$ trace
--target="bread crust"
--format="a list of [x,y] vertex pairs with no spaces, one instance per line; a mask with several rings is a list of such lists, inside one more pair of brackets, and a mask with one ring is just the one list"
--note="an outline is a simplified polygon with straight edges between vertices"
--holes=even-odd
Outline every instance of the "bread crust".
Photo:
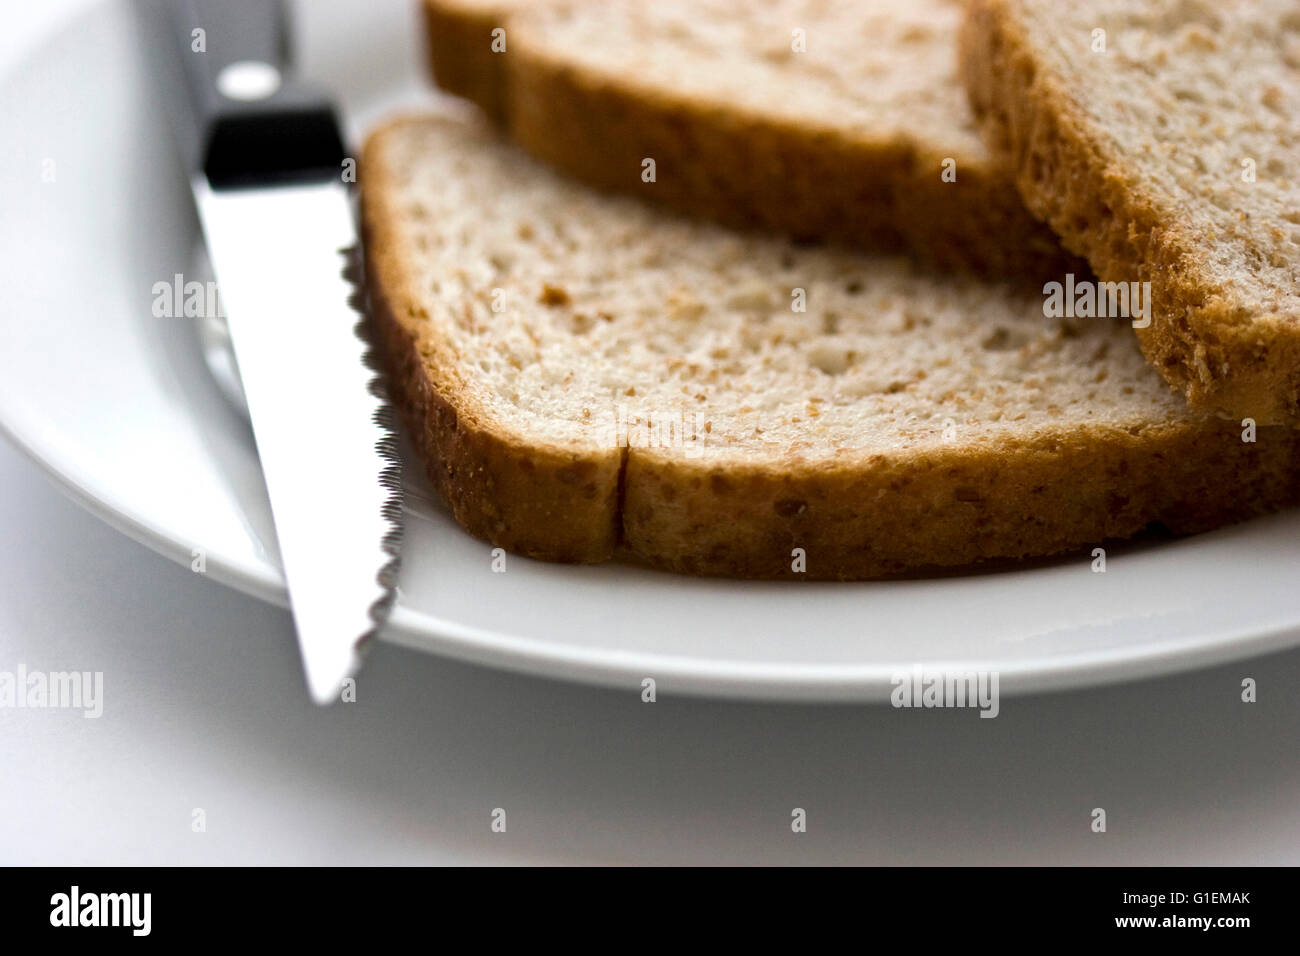
[[[454,354],[428,331],[415,270],[393,229],[395,186],[382,154],[384,137],[417,119],[399,119],[373,133],[363,152],[360,178],[371,324],[389,389],[437,491],[467,531],[507,550],[546,560],[597,562],[621,553],[667,570],[709,576],[835,580],[870,579],[930,568],[954,568],[991,560],[1047,556],[1130,536],[1157,522],[1180,534],[1206,530],[1300,500],[1300,431],[1262,428],[1255,443],[1244,443],[1236,424],[1215,419],[1042,430],[1013,439],[824,462],[776,459],[761,466],[717,457],[688,458],[669,449],[584,447],[574,450],[543,445],[499,421],[474,401]],[[796,547],[805,551],[805,570],[795,571]]]
[[[637,83],[634,78],[597,75],[560,60],[530,36],[525,17],[511,17],[507,6],[492,14],[460,0],[424,0],[435,81],[449,91],[475,101],[526,150],[573,177],[600,188],[622,192],[736,228],[773,231],[811,241],[830,241],[870,251],[906,251],[938,268],[1041,283],[1066,271],[1085,272],[1086,265],[1063,249],[1053,233],[1028,213],[1009,177],[990,164],[958,155],[958,181],[945,183],[940,176],[946,154],[905,138],[849,138],[837,129],[801,125]],[[508,22],[509,56],[488,53],[490,29]],[[656,182],[642,182],[642,161],[656,160]]]
[[1029,209],[1052,226],[1069,250],[1085,257],[1103,281],[1151,281],[1151,326],[1137,331],[1144,354],[1163,377],[1197,409],[1237,419],[1251,418],[1258,423],[1300,425],[1300,316],[1247,315],[1223,287],[1195,268],[1195,237],[1142,185],[1066,89],[1052,76],[1016,14],[1012,0],[970,0],[959,43],[963,80],[989,146],[1014,174],[1016,184]]
[[[1113,427],[1033,435],[988,446],[956,448],[934,456],[877,456],[831,467],[781,470],[713,466],[633,449],[627,463],[622,520],[624,543],[633,553],[666,570],[706,576],[840,580],[871,579],[930,569],[964,567],[991,561],[1048,556],[1128,538],[1155,524],[1179,534],[1201,532],[1298,501],[1296,436],[1286,429],[1262,429],[1257,444],[1242,443],[1236,427],[1222,421],[1199,426],[1152,427],[1136,435]],[[795,572],[796,547],[804,550],[806,570]]]
[[496,122],[503,122],[505,117],[505,74],[490,46],[492,30],[503,25],[504,17],[487,5],[450,0],[424,3],[424,20],[430,71],[437,85],[450,93],[472,100]]

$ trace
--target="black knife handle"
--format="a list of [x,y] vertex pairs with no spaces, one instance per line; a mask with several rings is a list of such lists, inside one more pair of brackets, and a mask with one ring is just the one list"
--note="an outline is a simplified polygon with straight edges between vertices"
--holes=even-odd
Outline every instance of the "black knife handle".
[[179,69],[176,81],[184,88],[175,120],[180,144],[191,174],[203,172],[213,187],[253,185],[288,179],[339,177],[345,152],[330,97],[298,81],[292,74],[286,9],[282,0],[161,0],[168,34],[178,56]]

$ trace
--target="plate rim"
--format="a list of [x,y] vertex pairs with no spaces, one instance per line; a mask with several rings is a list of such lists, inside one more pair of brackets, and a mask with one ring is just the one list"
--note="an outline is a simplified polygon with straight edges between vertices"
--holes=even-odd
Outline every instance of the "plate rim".
[[[599,652],[587,646],[549,642],[542,644],[521,636],[490,631],[406,609],[399,603],[380,637],[387,643],[504,671],[595,686],[637,688],[645,675],[653,674],[660,690],[690,696],[749,701],[780,701],[806,703],[883,703],[892,687],[891,677],[898,669],[889,665],[802,665],[792,662],[725,662],[655,653]],[[1280,624],[1266,629],[1246,628],[1218,632],[1216,636],[1171,652],[1168,641],[1130,651],[1063,655],[1046,662],[997,666],[1001,694],[1016,696],[1137,681],[1257,657],[1293,646],[1300,637],[1300,625]],[[42,455],[14,431],[9,420],[0,415],[0,434],[53,481],[69,498],[114,529],[182,567],[192,559],[185,544],[143,518],[76,483],[65,469]],[[288,596],[280,576],[245,570],[218,553],[208,552],[205,575],[222,585],[287,610]],[[979,660],[955,660],[927,665],[935,670],[979,670]]]

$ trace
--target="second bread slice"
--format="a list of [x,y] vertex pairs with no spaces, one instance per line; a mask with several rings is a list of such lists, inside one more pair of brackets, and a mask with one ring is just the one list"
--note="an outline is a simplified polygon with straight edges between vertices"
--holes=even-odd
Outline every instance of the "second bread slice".
[[434,75],[449,91],[473,98],[531,153],[580,180],[734,226],[760,228],[804,239],[836,241],[856,248],[910,252],[933,263],[995,277],[1026,277],[1040,284],[1080,265],[1065,254],[1054,234],[1028,214],[1009,177],[982,144],[955,71],[959,0],[895,0],[871,5],[849,0],[765,0],[747,5],[724,0],[426,0]]

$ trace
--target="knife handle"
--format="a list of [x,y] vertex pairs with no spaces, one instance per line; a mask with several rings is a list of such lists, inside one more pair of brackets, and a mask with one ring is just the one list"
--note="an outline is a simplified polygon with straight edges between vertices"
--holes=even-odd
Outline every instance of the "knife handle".
[[282,0],[161,0],[168,33],[179,68],[175,81],[184,91],[177,99],[174,121],[189,174],[205,173],[212,188],[255,185],[289,179],[315,179],[339,176],[345,152],[332,103],[326,94],[300,82],[292,75],[287,14]]

